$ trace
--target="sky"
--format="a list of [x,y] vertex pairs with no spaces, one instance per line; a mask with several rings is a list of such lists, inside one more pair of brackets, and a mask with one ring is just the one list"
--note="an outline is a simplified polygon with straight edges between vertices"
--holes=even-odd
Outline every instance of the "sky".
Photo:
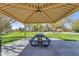
[[[70,18],[72,21],[73,22],[77,20],[79,20],[79,11],[78,11],[74,13],[67,17]],[[71,28],[72,26],[70,25],[73,25],[67,22],[63,25],[67,28]]]
[[[13,31],[15,29],[17,29],[21,27],[23,28],[25,26],[23,24],[17,21],[18,22],[16,22],[12,24],[11,23],[12,27]],[[76,12],[69,16],[67,17],[71,18],[72,21],[79,20],[79,11]],[[71,24],[65,23],[65,26],[68,28],[72,27],[68,25],[70,25]]]
[[17,21],[18,22],[16,22],[12,24],[11,23],[12,26],[13,31],[14,30],[20,28],[24,28],[24,25],[21,23]]
[[79,11],[76,12],[71,15],[70,16],[71,19],[75,21],[75,20],[79,20]]

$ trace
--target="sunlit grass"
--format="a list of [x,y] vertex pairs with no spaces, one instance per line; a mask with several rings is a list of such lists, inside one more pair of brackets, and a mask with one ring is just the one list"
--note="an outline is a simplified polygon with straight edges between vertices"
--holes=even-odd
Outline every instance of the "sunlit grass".
[[[30,37],[30,38],[37,34],[40,34],[42,32],[13,32],[8,34],[2,35],[2,40],[3,44],[5,44],[13,42],[17,40],[19,40],[25,37],[25,33],[26,33],[26,37]],[[73,34],[61,33],[56,33],[50,32],[44,33],[43,31],[43,34],[49,38],[58,38],[62,40],[71,41],[79,41],[79,34]]]

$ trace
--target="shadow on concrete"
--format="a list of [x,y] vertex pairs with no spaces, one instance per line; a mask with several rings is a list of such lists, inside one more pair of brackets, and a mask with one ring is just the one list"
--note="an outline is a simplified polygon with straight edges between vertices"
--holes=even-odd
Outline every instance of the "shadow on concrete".
[[5,46],[4,49],[8,50],[6,51],[11,51],[15,53],[19,53],[19,52],[14,50],[17,48],[10,46]]
[[49,44],[51,45],[47,47],[35,46],[37,47],[32,46],[29,44],[25,47],[19,55],[20,56],[79,56],[79,41],[70,41],[56,40],[51,40],[53,41]]

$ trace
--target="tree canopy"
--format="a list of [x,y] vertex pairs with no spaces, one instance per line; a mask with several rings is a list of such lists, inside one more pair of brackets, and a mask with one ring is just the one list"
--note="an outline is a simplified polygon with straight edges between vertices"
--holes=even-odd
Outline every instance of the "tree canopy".
[[0,33],[5,32],[6,33],[11,31],[11,27],[12,27],[7,17],[1,14],[0,15]]

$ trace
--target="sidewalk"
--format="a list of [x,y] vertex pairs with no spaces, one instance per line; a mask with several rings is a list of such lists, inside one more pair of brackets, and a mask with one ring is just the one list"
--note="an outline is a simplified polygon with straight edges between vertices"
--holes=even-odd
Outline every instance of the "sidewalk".
[[2,56],[16,56],[27,46],[28,42],[27,38],[26,40],[24,39],[20,40],[19,40],[7,45],[2,47]]

